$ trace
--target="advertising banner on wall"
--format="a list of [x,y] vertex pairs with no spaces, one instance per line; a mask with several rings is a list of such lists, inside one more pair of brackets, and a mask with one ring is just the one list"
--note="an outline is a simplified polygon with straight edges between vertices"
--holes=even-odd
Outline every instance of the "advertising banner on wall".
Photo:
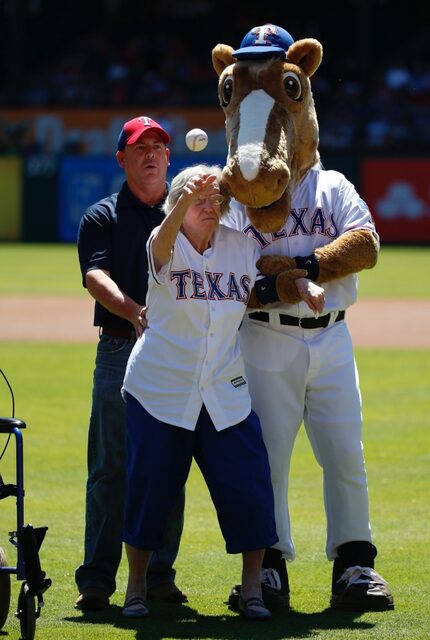
[[76,242],[77,232],[80,219],[89,205],[119,190],[123,180],[123,172],[117,164],[114,158],[86,158],[73,156],[63,158],[60,166],[59,181],[59,240],[66,242]]
[[135,109],[70,109],[66,108],[50,109],[42,108],[0,109],[0,127],[3,131],[0,142],[7,146],[7,131],[14,131],[8,151],[29,154],[49,154],[99,156],[113,156],[116,150],[117,139],[124,122],[139,115],[147,115],[158,121],[170,134],[172,154],[181,155],[192,158],[193,154],[186,148],[185,139],[186,132],[193,128],[202,128],[208,133],[208,154],[226,156],[227,152],[224,123],[224,115],[221,108],[205,108],[147,109],[143,107],[139,114]]
[[22,191],[23,201],[22,240],[34,242],[52,242],[58,240],[58,171],[59,161],[56,155],[31,155],[23,157],[23,187]]
[[381,239],[381,243],[430,244],[430,160],[418,158],[412,159],[373,159],[363,160],[362,167],[361,194],[369,206],[376,223],[377,229]]
[[22,163],[21,158],[11,156],[0,157],[0,198],[1,204],[0,227],[0,240],[19,240],[21,236],[22,226]]
[[[118,192],[125,178],[124,172],[118,165],[114,158],[98,157],[89,158],[76,156],[62,158],[59,174],[59,240],[63,242],[76,242],[78,228],[81,217],[89,206],[113,193]],[[200,154],[194,154],[195,161],[191,163],[188,158],[180,157],[175,159],[171,158],[167,178],[169,182],[183,167],[199,162],[204,162],[210,164],[219,164],[223,163],[223,158],[211,157]]]

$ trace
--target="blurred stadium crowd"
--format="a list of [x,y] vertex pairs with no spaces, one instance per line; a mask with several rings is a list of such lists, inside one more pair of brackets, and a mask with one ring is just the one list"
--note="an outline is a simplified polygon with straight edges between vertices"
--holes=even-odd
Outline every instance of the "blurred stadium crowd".
[[[1,0],[0,69],[3,80],[0,87],[0,107],[7,108],[43,107],[104,108],[134,107],[137,113],[157,107],[218,107],[217,82],[211,63],[211,48],[220,41],[237,48],[242,38],[251,27],[268,22],[282,25],[296,38],[315,37],[322,43],[324,50],[323,62],[312,81],[320,126],[321,148],[333,150],[424,152],[430,151],[430,3],[411,0],[405,6],[395,0],[335,0],[325,3],[312,3],[268,10],[262,2],[209,0],[10,0]],[[20,150],[20,129],[9,130],[0,132],[0,151]]]

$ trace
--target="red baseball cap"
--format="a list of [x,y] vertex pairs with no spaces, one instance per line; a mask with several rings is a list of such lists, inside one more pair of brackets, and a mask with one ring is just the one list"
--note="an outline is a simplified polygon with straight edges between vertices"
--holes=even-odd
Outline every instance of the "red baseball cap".
[[118,150],[123,151],[126,145],[135,143],[141,136],[143,134],[149,131],[153,131],[159,133],[166,145],[170,142],[170,136],[156,121],[149,117],[145,116],[140,116],[126,122],[122,129],[118,139]]

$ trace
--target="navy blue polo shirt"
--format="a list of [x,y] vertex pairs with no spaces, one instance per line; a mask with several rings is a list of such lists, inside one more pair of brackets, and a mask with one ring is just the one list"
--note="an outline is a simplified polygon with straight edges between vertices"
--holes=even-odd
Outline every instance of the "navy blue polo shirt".
[[[145,305],[148,279],[148,263],[146,249],[146,243],[153,228],[159,225],[165,217],[161,207],[163,200],[156,205],[152,206],[143,203],[134,196],[125,181],[119,192],[99,201],[88,208],[81,219],[78,232],[78,253],[84,287],[86,273],[93,269],[102,269],[108,271],[121,290],[139,304]],[[128,321],[112,313],[96,301],[94,313],[94,325],[118,329],[132,330],[132,325]]]

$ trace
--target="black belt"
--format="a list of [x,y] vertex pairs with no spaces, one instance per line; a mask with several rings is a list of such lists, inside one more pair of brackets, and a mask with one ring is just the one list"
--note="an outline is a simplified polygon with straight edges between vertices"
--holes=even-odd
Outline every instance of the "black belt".
[[109,337],[120,338],[135,339],[136,337],[135,331],[132,329],[125,329],[117,328],[101,327],[101,335],[105,335]]
[[[300,318],[283,314],[279,314],[280,325],[297,326],[304,329],[310,329],[327,327],[330,321],[331,315],[330,313],[318,318],[312,318],[308,317]],[[249,313],[249,318],[268,323],[270,322],[270,316],[269,312],[260,311],[256,312]],[[343,320],[345,316],[345,311],[343,310],[338,312],[334,322],[337,322]]]

